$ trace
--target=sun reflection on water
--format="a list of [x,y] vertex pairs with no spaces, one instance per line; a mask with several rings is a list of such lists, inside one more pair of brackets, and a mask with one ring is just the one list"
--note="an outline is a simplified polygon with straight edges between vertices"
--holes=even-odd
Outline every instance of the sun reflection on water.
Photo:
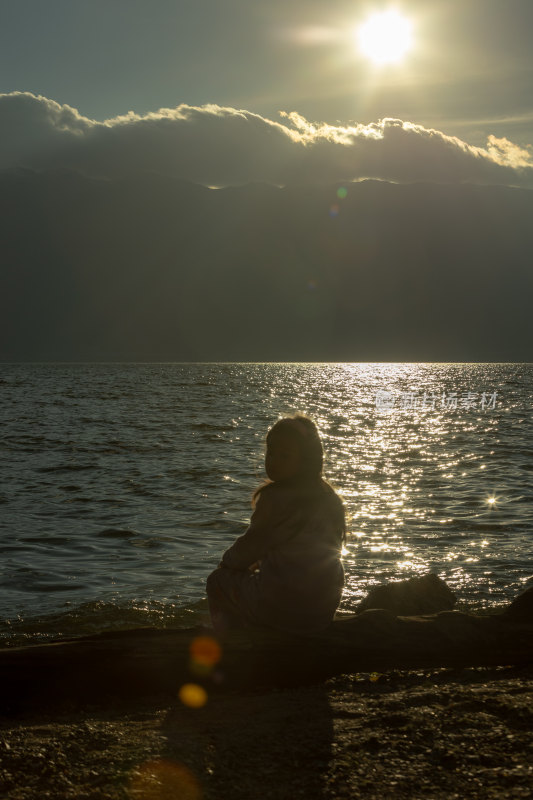
[[[456,380],[446,364],[345,364],[338,367],[338,381],[328,394],[325,384],[318,383],[322,405],[328,406],[328,414],[318,413],[316,396],[303,394],[302,410],[318,421],[326,453],[325,475],[339,490],[347,512],[348,541],[343,554],[347,577],[343,608],[353,608],[372,585],[434,571],[456,590],[468,585],[478,597],[492,602],[496,571],[479,569],[495,552],[486,531],[494,522],[498,497],[486,489],[486,479],[497,451],[498,422],[493,411],[480,414],[476,411],[435,408],[408,408],[385,414],[377,410],[374,402],[378,388],[398,392],[438,389],[444,392],[479,389],[461,384],[461,373],[457,369]],[[491,389],[491,373],[480,365],[479,377],[483,390]]]

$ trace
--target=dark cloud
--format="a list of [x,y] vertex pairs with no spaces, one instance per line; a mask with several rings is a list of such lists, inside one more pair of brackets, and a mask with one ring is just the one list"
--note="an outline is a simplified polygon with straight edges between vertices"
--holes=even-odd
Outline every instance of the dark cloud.
[[118,177],[141,171],[151,171],[207,185],[222,186],[258,182],[278,184],[348,181],[370,178],[400,182],[473,183],[533,187],[533,157],[530,148],[520,147],[503,138],[489,137],[485,148],[471,146],[461,140],[407,121],[387,118],[371,124],[330,125],[310,122],[296,112],[280,112],[280,122],[273,121],[248,111],[212,105],[198,107],[183,105],[142,115],[133,113],[100,122],[83,117],[76,109],[30,93],[0,94],[0,168],[23,166],[35,168],[67,167],[98,177]]
[[[246,111],[216,106],[180,106],[143,115],[132,113],[101,122],[83,117],[76,109],[27,93],[0,94],[0,360],[64,359],[187,360],[483,360],[527,360],[532,346],[530,300],[532,293],[533,205],[531,152],[502,137],[490,136],[484,149],[443,134],[396,118],[367,125],[331,125],[312,123],[296,112],[281,114],[279,123]],[[214,192],[202,185],[227,187]]]
[[363,181],[348,185],[274,187],[260,184],[212,190],[167,176],[146,173],[126,178],[98,179],[65,169],[36,171],[18,169],[0,172],[0,360],[108,360],[499,361],[530,360],[533,343],[531,320],[533,229],[533,191],[506,187]]

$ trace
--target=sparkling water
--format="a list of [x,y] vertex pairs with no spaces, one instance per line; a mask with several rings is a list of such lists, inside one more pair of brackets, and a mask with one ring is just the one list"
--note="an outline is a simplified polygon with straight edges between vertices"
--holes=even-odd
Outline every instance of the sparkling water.
[[314,418],[325,448],[324,474],[344,500],[349,534],[344,556],[346,584],[340,611],[350,612],[373,585],[435,571],[456,593],[459,607],[487,611],[506,604],[533,581],[533,363],[4,363],[0,365],[1,412],[0,467],[0,635],[4,644],[144,625],[188,627],[208,621],[204,582],[224,551],[249,524],[252,492],[264,479],[264,445],[267,431],[278,418],[300,411]]

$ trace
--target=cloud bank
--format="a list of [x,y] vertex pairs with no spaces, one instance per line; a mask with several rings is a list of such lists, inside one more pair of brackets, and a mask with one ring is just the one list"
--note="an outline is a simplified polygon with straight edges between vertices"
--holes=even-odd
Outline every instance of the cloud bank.
[[67,167],[89,175],[114,178],[141,171],[155,172],[210,186],[223,186],[262,182],[279,185],[349,181],[371,178],[403,183],[419,182],[492,184],[533,188],[533,148],[520,147],[506,139],[489,136],[486,148],[474,147],[455,137],[406,121],[388,118],[369,124],[332,125],[310,122],[296,112],[280,112],[280,121],[270,120],[249,111],[212,105],[197,107],[184,104],[141,115],[132,112],[101,122],[84,117],[77,109],[28,92],[0,93],[0,169],[22,166],[38,169]]

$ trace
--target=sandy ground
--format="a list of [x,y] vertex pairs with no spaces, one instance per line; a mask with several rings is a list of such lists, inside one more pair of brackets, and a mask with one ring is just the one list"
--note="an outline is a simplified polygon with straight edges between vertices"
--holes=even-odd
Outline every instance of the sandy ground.
[[296,689],[212,694],[202,708],[185,707],[180,700],[157,699],[109,708],[0,719],[0,797],[15,800],[74,799],[196,800],[254,798],[410,798],[457,798],[533,798],[533,666],[526,668],[473,669],[456,671],[393,672],[382,675],[344,675],[319,684]]

